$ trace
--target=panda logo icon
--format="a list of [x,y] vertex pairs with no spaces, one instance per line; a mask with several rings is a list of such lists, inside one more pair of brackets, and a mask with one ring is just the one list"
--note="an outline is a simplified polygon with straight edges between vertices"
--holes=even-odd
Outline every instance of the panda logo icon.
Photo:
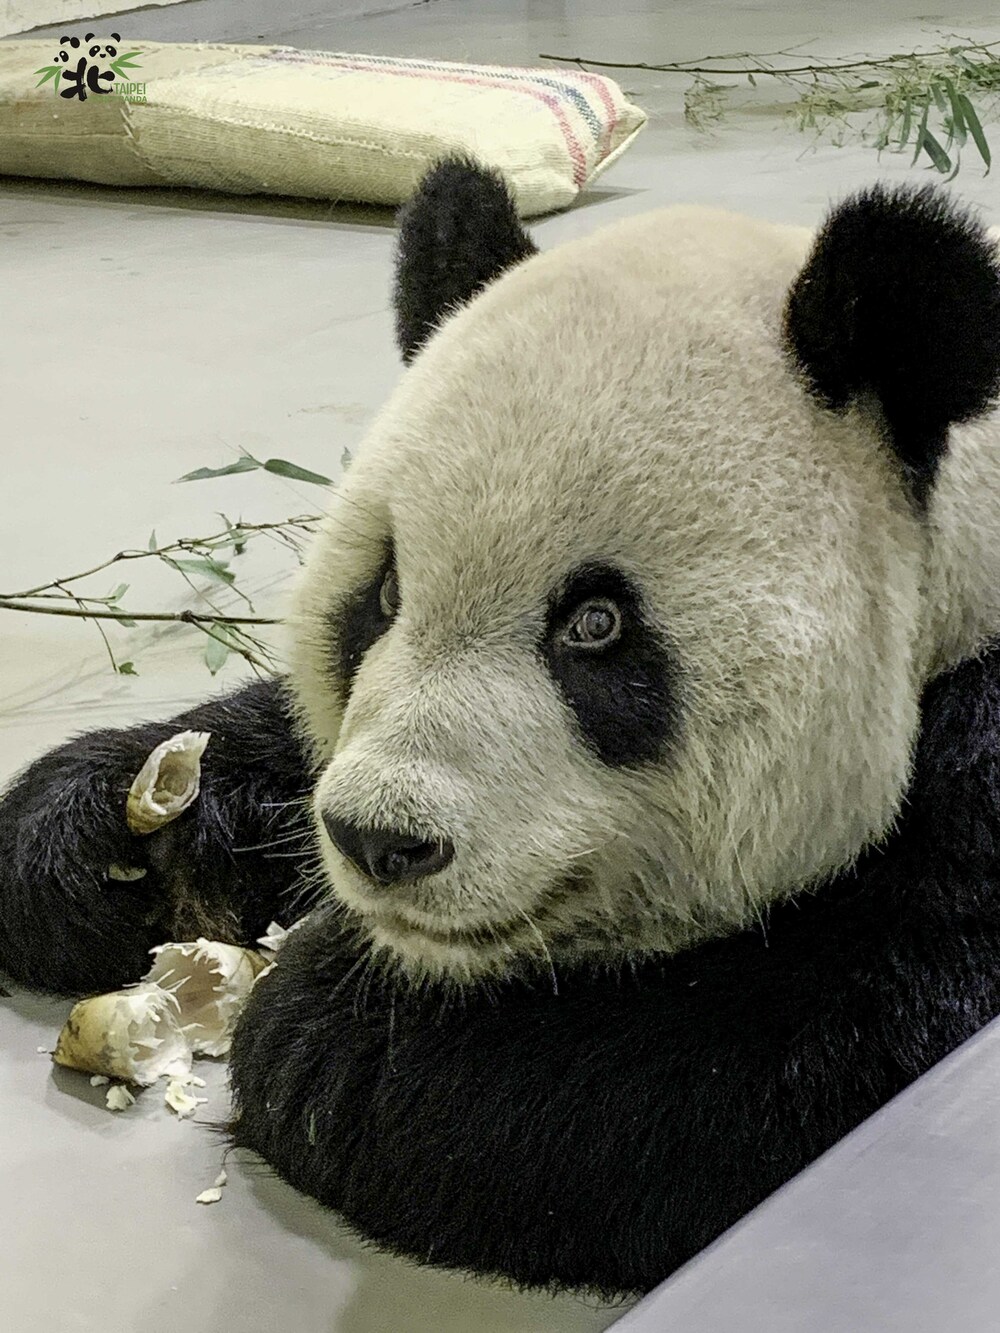
[[113,64],[118,54],[119,33],[110,33],[111,41],[95,40],[95,33],[87,33],[84,38],[66,35],[60,38],[60,46],[54,57],[54,65],[61,70],[63,87],[59,91],[60,97],[85,101],[89,92],[101,95],[111,94],[116,74]]
[[[99,64],[112,62],[118,54],[118,46],[107,41],[103,44],[98,40],[88,47],[88,56],[91,61]],[[120,35],[112,32],[111,37],[115,43],[120,42]],[[87,34],[85,41],[90,42],[94,34]]]

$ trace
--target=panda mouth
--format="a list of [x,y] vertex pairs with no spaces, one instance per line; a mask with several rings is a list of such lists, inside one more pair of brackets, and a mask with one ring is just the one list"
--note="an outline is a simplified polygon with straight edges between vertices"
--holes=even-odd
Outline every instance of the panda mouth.
[[519,936],[537,940],[539,930],[551,921],[555,911],[572,894],[578,893],[584,881],[584,875],[575,874],[557,881],[533,906],[532,911],[467,927],[458,926],[438,927],[416,922],[395,910],[381,910],[370,919],[388,933],[402,940],[430,942],[445,947],[480,950],[507,944]]
[[432,941],[445,946],[480,947],[505,941],[520,928],[525,928],[524,918],[516,917],[471,927],[454,926],[443,929],[416,923],[396,912],[378,913],[375,919],[380,927],[395,935]]

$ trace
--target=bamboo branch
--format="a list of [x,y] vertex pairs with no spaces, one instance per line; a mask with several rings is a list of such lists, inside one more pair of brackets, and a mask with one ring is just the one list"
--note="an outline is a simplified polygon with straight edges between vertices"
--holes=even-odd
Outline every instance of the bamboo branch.
[[[899,53],[884,57],[847,61],[818,61],[806,65],[782,67],[765,64],[762,58],[748,53],[746,57],[736,56],[705,57],[690,61],[659,63],[614,61],[540,53],[538,58],[576,65],[582,68],[586,66],[620,69],[633,69],[654,72],[711,75],[719,74],[744,76],[748,73],[779,76],[795,76],[849,72],[865,69],[887,68],[916,59],[952,54],[951,50],[938,49],[929,52]],[[988,43],[971,43],[966,47],[955,47],[955,52],[964,50],[989,51],[1000,46],[1000,40]],[[724,67],[712,61],[728,59],[745,59],[749,62],[758,62],[738,67]]]
[[[232,539],[232,529],[201,538],[181,538],[165,546],[151,550],[124,550],[99,564],[85,570],[21,592],[2,595],[4,601],[31,598],[44,595],[51,589],[67,583],[75,582],[101,572],[121,562],[167,556],[180,552],[199,554],[198,548]],[[235,528],[242,534],[270,533],[287,528],[309,528],[322,520],[320,514],[298,516],[278,523],[236,524]]]
[[216,624],[229,625],[280,625],[284,621],[274,618],[230,616],[222,614],[204,614],[188,609],[177,612],[140,612],[104,610],[93,610],[83,607],[33,605],[22,600],[23,594],[16,598],[0,596],[0,609],[48,615],[63,616],[82,619],[176,623],[185,623],[199,626]]

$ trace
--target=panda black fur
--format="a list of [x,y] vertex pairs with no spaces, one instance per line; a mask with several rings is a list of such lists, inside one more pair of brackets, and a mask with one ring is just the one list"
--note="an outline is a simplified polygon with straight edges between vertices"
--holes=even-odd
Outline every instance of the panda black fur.
[[[89,733],[60,746],[36,761],[11,787],[0,804],[0,966],[28,987],[71,995],[105,991],[137,979],[149,968],[149,949],[165,940],[204,936],[239,943],[257,940],[272,919],[289,926],[311,903],[302,865],[307,863],[309,769],[290,721],[290,700],[283,681],[256,683],[166,721]],[[185,728],[210,731],[214,763],[204,765],[197,818],[183,818],[152,838],[131,835],[122,818],[123,803],[136,773],[154,747]],[[124,883],[107,874],[112,866],[145,871],[143,878]]]
[[[258,685],[168,723],[74,741],[27,769],[0,806],[0,963],[27,984],[74,992],[134,980],[149,946],[188,928],[239,940],[303,910],[317,844],[333,891],[254,992],[233,1044],[234,1137],[381,1245],[427,1262],[506,1276],[520,1283],[634,1292],[651,1286],[1000,1010],[1000,651],[990,646],[1000,627],[1000,428],[990,412],[1000,379],[1000,273],[993,244],[976,223],[933,192],[873,190],[837,208],[818,237],[703,210],[671,210],[537,257],[497,180],[453,162],[434,172],[404,216],[396,297],[400,343],[412,367],[345,481],[298,594],[292,684]],[[202,797],[159,845],[123,834],[116,811],[148,748],[182,726],[212,730]],[[147,869],[137,888],[105,879],[113,862]]]

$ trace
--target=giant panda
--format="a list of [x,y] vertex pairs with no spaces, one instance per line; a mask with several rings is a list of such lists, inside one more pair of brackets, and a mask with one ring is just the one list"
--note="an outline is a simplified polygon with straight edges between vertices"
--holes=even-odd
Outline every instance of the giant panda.
[[[646,1290],[1000,1010],[1000,494],[1000,266],[994,241],[965,210],[934,189],[873,187],[835,206],[818,234],[689,206],[630,219],[542,254],[522,229],[503,181],[468,161],[445,161],[432,171],[402,215],[394,303],[406,372],[334,498],[293,603],[291,671],[163,723],[87,735],[40,759],[12,784],[0,808],[0,964],[23,984],[76,994],[137,979],[153,944],[197,932],[240,941],[313,910],[252,996],[233,1043],[233,1137],[378,1244],[421,1261],[543,1286]],[[199,802],[162,834],[133,838],[120,815],[128,783],[151,747],[184,726],[211,731]],[[107,878],[112,863],[146,870],[133,884]]]

